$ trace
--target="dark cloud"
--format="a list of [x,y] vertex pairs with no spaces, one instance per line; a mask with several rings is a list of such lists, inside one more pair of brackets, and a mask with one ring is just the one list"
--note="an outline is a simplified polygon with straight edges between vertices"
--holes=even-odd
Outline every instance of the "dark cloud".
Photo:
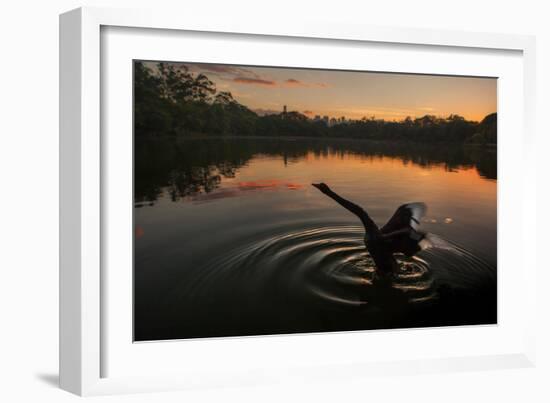
[[235,82],[245,84],[259,85],[266,86],[276,86],[276,82],[271,80],[268,80],[257,78],[244,77],[240,76],[241,77],[236,77],[232,80]]
[[293,88],[325,88],[329,85],[322,83],[312,83],[306,82],[293,78],[288,78],[283,81],[277,81],[259,74],[255,71],[245,67],[220,64],[196,63],[168,63],[177,67],[184,68],[188,68],[190,72],[197,73],[202,73],[208,76],[212,75],[224,80],[242,84],[257,85],[266,87]]
[[288,78],[290,79],[285,80],[283,84],[284,86],[289,87],[305,87],[310,88],[317,87],[324,88],[328,87],[328,85],[324,83],[309,83],[298,80],[293,78]]
[[245,76],[249,75],[253,76],[257,78],[257,75],[250,70],[244,68],[226,65],[208,64],[197,64],[196,66],[204,70],[215,73],[221,74],[225,74],[237,76]]
[[285,80],[284,84],[287,86],[296,87],[305,87],[308,85],[296,79],[290,78],[286,80]]

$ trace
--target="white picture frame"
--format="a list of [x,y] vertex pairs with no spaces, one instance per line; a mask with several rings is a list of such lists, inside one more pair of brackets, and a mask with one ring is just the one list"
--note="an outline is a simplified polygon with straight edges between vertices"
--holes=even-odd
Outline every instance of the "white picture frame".
[[[148,10],[121,10],[98,8],[82,8],[60,15],[60,384],[63,389],[81,395],[90,395],[207,387],[218,385],[250,385],[285,381],[294,382],[309,379],[332,379],[335,373],[342,377],[353,377],[384,373],[392,374],[532,366],[535,362],[535,297],[536,259],[535,242],[528,242],[526,234],[535,234],[535,209],[534,154],[535,41],[529,36],[374,27],[322,22],[291,26],[263,21],[217,21]],[[507,104],[499,104],[499,136],[502,122],[522,133],[507,145],[499,145],[499,154],[507,155],[505,150],[520,147],[522,157],[514,174],[506,166],[512,162],[499,157],[499,182],[503,171],[509,175],[503,191],[499,190],[499,209],[519,208],[517,215],[504,226],[518,231],[513,236],[522,240],[514,251],[502,247],[510,235],[499,233],[499,259],[512,253],[521,268],[522,304],[522,322],[510,317],[494,328],[425,330],[409,335],[427,341],[450,337],[466,340],[501,338],[502,343],[489,352],[482,343],[476,349],[466,342],[464,348],[446,351],[443,347],[429,354],[420,349],[417,355],[384,357],[373,354],[369,359],[359,355],[348,360],[314,359],[314,351],[307,347],[333,343],[385,343],[384,339],[399,340],[407,337],[407,331],[345,332],[329,336],[309,335],[221,339],[159,343],[155,346],[134,348],[126,333],[127,321],[120,313],[132,302],[126,297],[120,306],[112,305],[109,293],[125,281],[125,277],[115,278],[105,272],[107,264],[104,230],[114,215],[105,215],[105,203],[109,203],[107,180],[112,174],[105,147],[122,147],[103,137],[110,129],[109,110],[105,110],[108,98],[103,97],[118,84],[101,76],[112,72],[101,57],[111,57],[106,44],[120,50],[121,38],[106,42],[101,32],[108,32],[112,27],[131,37],[136,29],[170,33],[170,41],[178,40],[178,33],[192,32],[196,36],[212,34],[253,38],[257,42],[267,41],[284,43],[289,40],[305,46],[313,40],[328,41],[335,49],[346,44],[412,47],[468,52],[480,55],[507,52],[514,53],[507,81],[516,97]],[[475,67],[442,65],[436,68],[448,73],[471,72]],[[220,363],[197,352],[216,350],[227,365],[215,365]],[[512,297],[500,291],[507,288],[499,279],[499,309]],[[500,107],[522,111],[514,119],[501,116]],[[189,359],[174,363],[165,358],[177,351]],[[263,365],[247,357],[261,356],[268,349],[272,351]],[[292,359],[276,359],[285,351],[303,351]],[[422,65],[411,65],[406,72],[422,72]],[[117,371],[107,369],[107,361],[117,361]],[[124,95],[124,89],[116,89],[118,96]],[[504,218],[499,210],[499,225]],[[130,50],[124,57],[133,57]],[[119,330],[114,323],[123,323]]]

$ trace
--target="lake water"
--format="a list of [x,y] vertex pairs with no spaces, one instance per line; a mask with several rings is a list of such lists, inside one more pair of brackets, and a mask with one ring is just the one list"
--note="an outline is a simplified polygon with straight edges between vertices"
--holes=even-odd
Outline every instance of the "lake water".
[[[376,143],[357,140],[214,138],[180,140],[166,139],[135,139],[135,190],[134,329],[136,341],[209,337],[496,323],[497,207],[496,153],[495,149],[467,148],[458,145],[428,146]],[[336,193],[361,205],[381,227],[400,204],[422,200],[429,207],[420,227],[429,234],[433,245],[413,258],[399,257],[402,269],[388,282],[378,281],[373,264],[364,247],[362,226],[357,218],[311,186],[312,182],[326,182]]]

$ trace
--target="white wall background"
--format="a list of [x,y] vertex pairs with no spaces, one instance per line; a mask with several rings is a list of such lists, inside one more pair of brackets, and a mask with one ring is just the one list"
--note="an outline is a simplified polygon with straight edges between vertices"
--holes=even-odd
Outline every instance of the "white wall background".
[[544,287],[549,281],[545,241],[550,238],[544,228],[550,228],[548,214],[542,210],[550,204],[546,179],[550,129],[545,121],[549,110],[550,38],[549,12],[544,1],[528,0],[509,2],[493,0],[454,0],[327,1],[282,0],[270,2],[235,0],[183,1],[157,0],[67,1],[12,0],[2,4],[0,11],[0,136],[3,141],[0,152],[0,401],[57,402],[76,401],[76,397],[57,389],[58,283],[58,14],[81,5],[120,7],[177,7],[184,13],[278,19],[284,24],[288,19],[299,20],[304,18],[351,21],[356,23],[530,34],[537,35],[538,77],[537,112],[539,183],[539,228],[538,233],[540,277],[539,298],[538,366],[534,369],[491,371],[484,372],[371,378],[331,384],[311,384],[275,388],[269,387],[92,398],[100,401],[149,402],[180,401],[233,402],[328,401],[424,402],[505,401],[550,402],[549,298]]

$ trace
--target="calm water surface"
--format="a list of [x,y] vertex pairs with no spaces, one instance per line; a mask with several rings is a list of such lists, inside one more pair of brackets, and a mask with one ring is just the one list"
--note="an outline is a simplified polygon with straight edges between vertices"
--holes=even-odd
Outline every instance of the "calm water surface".
[[[309,139],[187,139],[135,140],[135,339],[146,340],[431,326],[496,323],[496,150],[455,146],[425,147],[403,144],[384,144],[361,141],[333,141]],[[311,186],[311,182],[326,182],[337,193],[363,206],[379,225],[383,225],[400,204],[422,200],[429,207],[421,228],[429,233],[433,245],[413,258],[400,258],[401,270],[388,282],[379,281],[363,243],[363,230],[358,219]]]

